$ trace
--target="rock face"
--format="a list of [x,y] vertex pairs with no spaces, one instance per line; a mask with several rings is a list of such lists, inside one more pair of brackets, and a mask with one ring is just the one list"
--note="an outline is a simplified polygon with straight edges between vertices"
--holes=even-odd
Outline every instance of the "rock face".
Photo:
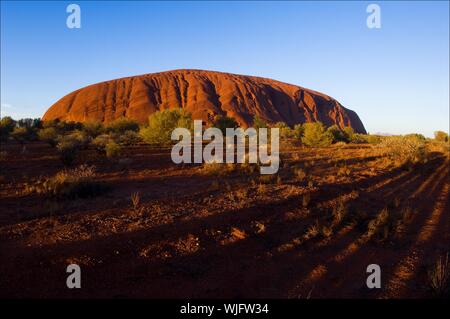
[[141,123],[145,123],[153,112],[169,108],[183,108],[192,113],[193,119],[201,119],[209,123],[218,114],[234,117],[240,125],[248,127],[252,125],[254,114],[271,123],[282,121],[291,126],[299,123],[319,121],[328,126],[335,124],[342,128],[350,125],[356,132],[366,133],[364,126],[356,113],[343,107],[339,102],[324,94],[297,86],[265,78],[199,70],[176,70],[167,72],[148,74],[118,79],[95,84],[75,91],[65,96],[49,108],[43,117],[43,121],[55,119],[83,122],[93,120],[106,123],[123,116],[134,119]]

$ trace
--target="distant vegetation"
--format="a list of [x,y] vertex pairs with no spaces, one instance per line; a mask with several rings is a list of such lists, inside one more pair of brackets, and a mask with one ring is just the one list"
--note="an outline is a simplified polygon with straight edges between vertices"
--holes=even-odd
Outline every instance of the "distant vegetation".
[[[26,143],[33,141],[42,141],[57,149],[61,161],[64,165],[69,166],[74,164],[82,150],[90,147],[96,149],[98,153],[110,159],[119,157],[122,153],[123,148],[141,143],[146,143],[154,145],[171,145],[171,132],[179,126],[193,130],[193,120],[191,114],[182,109],[167,109],[153,113],[150,117],[147,124],[140,126],[136,121],[123,117],[117,119],[105,125],[99,122],[93,121],[82,123],[53,120],[44,122],[39,119],[23,119],[16,121],[9,117],[3,117],[0,121],[0,140],[5,143],[13,139],[26,147]],[[368,135],[355,133],[351,127],[342,128],[335,125],[327,127],[322,122],[315,122],[300,124],[291,127],[284,122],[279,122],[271,124],[256,115],[252,121],[255,129],[273,127],[279,128],[281,143],[292,142],[309,147],[326,147],[336,143],[369,144],[378,145],[391,159],[399,164],[423,162],[426,158],[426,146],[430,145],[435,149],[448,152],[449,146],[449,135],[442,131],[436,131],[434,139],[428,139],[420,134],[410,134],[402,136],[386,136]],[[218,115],[213,120],[212,127],[218,128],[225,134],[227,128],[238,128],[238,123],[234,118],[223,115]]]

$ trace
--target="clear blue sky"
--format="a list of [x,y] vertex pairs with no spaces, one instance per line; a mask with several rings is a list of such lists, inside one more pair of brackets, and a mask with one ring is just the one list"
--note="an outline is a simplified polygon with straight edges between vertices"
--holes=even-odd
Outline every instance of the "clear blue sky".
[[[267,77],[321,91],[337,99],[345,106],[356,111],[369,132],[409,133],[418,132],[431,136],[435,130],[449,130],[449,6],[448,2],[314,2],[105,2],[83,1],[23,2],[1,1],[1,116],[41,117],[47,108],[67,93],[90,84],[121,77],[181,68],[204,69]],[[67,29],[66,24],[66,5],[77,2],[81,7],[81,29]],[[381,29],[369,29],[366,25],[366,6],[371,3],[378,3],[381,8]]]

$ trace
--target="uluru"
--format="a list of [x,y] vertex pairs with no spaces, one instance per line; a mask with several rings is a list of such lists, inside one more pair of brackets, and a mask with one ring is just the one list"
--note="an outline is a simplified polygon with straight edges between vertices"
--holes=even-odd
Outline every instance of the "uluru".
[[184,108],[192,114],[193,119],[202,119],[209,124],[216,115],[225,115],[235,118],[240,125],[246,127],[251,126],[255,114],[270,123],[284,122],[291,126],[299,123],[320,121],[327,126],[335,124],[341,128],[349,126],[359,133],[366,133],[364,126],[356,113],[346,108],[328,95],[298,86],[260,77],[233,74],[213,71],[193,70],[175,70],[116,79],[87,86],[68,94],[51,106],[43,116],[43,120],[54,120],[85,122],[91,120],[106,123],[123,116],[143,123],[147,122],[149,116],[156,111],[171,108]]

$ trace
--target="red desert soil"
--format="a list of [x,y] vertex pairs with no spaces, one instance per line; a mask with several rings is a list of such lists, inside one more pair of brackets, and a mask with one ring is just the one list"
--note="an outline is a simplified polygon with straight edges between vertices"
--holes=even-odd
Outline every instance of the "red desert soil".
[[[424,297],[431,296],[427,286],[427,270],[450,246],[449,159],[441,153],[433,153],[428,161],[409,170],[392,166],[376,147],[365,145],[336,146],[315,150],[294,146],[282,150],[282,165],[277,178],[261,180],[259,174],[232,172],[217,177],[198,165],[177,166],[171,163],[169,149],[136,146],[127,150],[127,160],[107,161],[89,150],[84,151],[82,161],[97,167],[98,178],[111,186],[110,191],[95,198],[57,201],[24,192],[27,183],[40,176],[50,176],[63,169],[54,150],[42,143],[32,143],[22,155],[20,145],[5,145],[6,159],[2,160],[0,232],[0,297],[141,297],[145,298],[182,297],[231,297],[313,298],[342,297],[377,298]],[[395,231],[383,241],[367,236],[367,222],[377,217],[386,206],[393,216],[400,212],[409,212]],[[382,271],[382,289],[369,290],[366,286],[366,266],[373,263],[380,264]],[[82,289],[66,289],[66,266],[71,263],[80,264],[82,271]],[[140,201],[133,208],[131,194],[139,191]],[[335,219],[336,207],[342,207],[344,219]],[[297,172],[302,169],[306,177]]]
[[299,123],[320,121],[329,126],[336,123],[340,128],[351,126],[357,133],[366,133],[364,126],[355,112],[344,107],[336,100],[324,94],[297,86],[265,78],[199,70],[176,70],[117,79],[91,85],[68,94],[54,104],[43,116],[44,120],[61,119],[59,120],[84,122],[90,120],[108,122],[123,116],[134,119],[141,123],[145,123],[150,115],[156,111],[169,108],[183,108],[192,113],[194,119],[201,119],[208,123],[217,115],[227,115],[235,118],[241,126],[250,126],[255,114],[272,123],[282,121],[292,126]]

